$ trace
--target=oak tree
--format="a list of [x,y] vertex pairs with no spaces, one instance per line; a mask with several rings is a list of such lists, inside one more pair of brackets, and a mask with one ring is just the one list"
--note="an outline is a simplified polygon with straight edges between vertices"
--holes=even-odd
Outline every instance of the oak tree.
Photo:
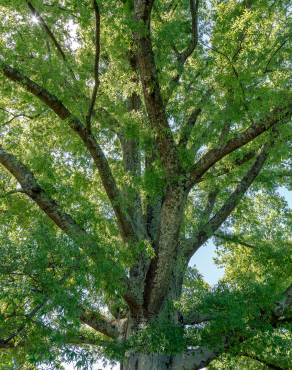
[[[62,368],[62,361],[75,361],[79,369],[87,369],[98,358],[120,361],[122,370],[208,369],[287,369],[291,360],[291,245],[287,205],[277,192],[279,186],[289,187],[289,176],[292,108],[289,75],[291,44],[289,21],[289,0],[99,0],[0,0],[0,363],[0,369],[30,369],[46,364],[54,369]],[[194,267],[189,267],[190,258],[211,239],[218,247],[217,263],[225,268],[224,278],[214,287],[210,287]]]

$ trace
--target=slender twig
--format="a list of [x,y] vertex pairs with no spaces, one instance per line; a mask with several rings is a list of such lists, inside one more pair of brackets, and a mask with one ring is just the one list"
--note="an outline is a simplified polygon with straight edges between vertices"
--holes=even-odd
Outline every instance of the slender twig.
[[3,194],[0,194],[0,198],[4,198],[11,195],[18,194],[16,193],[26,194],[24,190],[20,189],[18,190],[13,190]]
[[[26,328],[27,322],[25,322],[16,329],[15,332],[8,336],[6,339],[2,340],[0,338],[0,344],[3,345],[7,344],[18,335]],[[46,303],[48,299],[47,297],[44,301],[39,304],[26,315],[26,321],[30,321],[40,310]]]
[[166,96],[165,103],[169,100],[175,88],[179,83],[180,78],[183,72],[184,66],[188,59],[192,54],[196,48],[198,44],[198,16],[199,4],[200,0],[190,0],[190,6],[191,20],[192,26],[191,39],[189,44],[182,53],[177,54],[177,59],[179,66],[177,74],[171,79]]
[[212,47],[205,45],[208,48],[218,54],[224,57],[230,66],[234,75],[238,82],[242,95],[242,101],[243,107],[244,107],[248,117],[252,124],[253,123],[254,123],[252,116],[250,116],[249,108],[246,102],[246,96],[244,87],[241,80],[238,72],[232,60],[224,53],[213,46]]
[[73,10],[66,8],[56,4],[42,4],[46,7],[54,7],[64,12],[66,12],[70,14],[73,18],[79,19],[79,16],[75,14],[74,14]]
[[223,240],[223,241],[241,245],[245,247],[253,249],[256,248],[255,246],[243,240],[239,237],[235,235],[225,233],[218,231],[213,235],[216,237]]
[[287,43],[288,39],[288,38],[284,40],[271,55],[267,62],[263,73],[267,73],[269,71],[268,68],[271,62],[274,57],[284,46]]
[[100,13],[98,5],[96,1],[97,0],[92,0],[95,16],[95,22],[96,26],[95,27],[95,54],[94,75],[94,79],[95,81],[93,90],[90,103],[88,112],[86,118],[86,124],[88,129],[90,129],[91,122],[91,118],[93,113],[94,107],[96,101],[97,93],[99,85],[99,70],[100,48]]
[[27,4],[31,12],[39,21],[44,30],[52,41],[54,45],[59,53],[63,61],[69,70],[73,79],[76,80],[76,76],[75,76],[74,72],[68,63],[67,57],[60,44],[57,40],[55,36],[47,24],[44,19],[38,11],[32,4],[31,2],[27,0]]
[[0,107],[0,111],[1,110],[12,116],[13,117],[9,119],[1,124],[0,127],[2,128],[10,123],[14,120],[21,117],[33,120],[33,119],[37,118],[42,114],[40,113],[39,113],[35,115],[30,115],[23,113],[15,114],[4,108]]

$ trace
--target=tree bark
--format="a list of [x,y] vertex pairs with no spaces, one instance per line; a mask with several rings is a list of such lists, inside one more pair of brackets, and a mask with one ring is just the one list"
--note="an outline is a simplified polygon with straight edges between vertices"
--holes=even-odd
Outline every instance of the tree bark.
[[206,348],[201,347],[196,349],[189,351],[183,354],[174,355],[158,354],[154,354],[132,353],[127,356],[121,365],[121,370],[198,370],[203,368],[209,364],[214,358],[218,356],[218,351],[212,351]]
[[130,355],[124,361],[121,365],[121,370],[161,370],[174,369],[172,365],[172,358],[171,356],[155,354],[149,354],[135,353]]

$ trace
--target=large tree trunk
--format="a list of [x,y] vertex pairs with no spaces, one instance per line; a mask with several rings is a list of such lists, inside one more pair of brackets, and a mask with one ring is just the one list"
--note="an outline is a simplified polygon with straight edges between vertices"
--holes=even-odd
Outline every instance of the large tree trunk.
[[161,354],[152,354],[132,353],[127,356],[121,365],[121,370],[197,370],[201,369],[205,367],[217,356],[220,351],[211,351],[206,348],[199,347],[195,349],[190,350],[183,354],[170,356]]
[[173,356],[169,356],[160,354],[147,354],[135,353],[128,356],[121,365],[121,370],[156,370],[183,369],[183,367],[179,367]]
[[[183,369],[188,370],[194,370],[193,362],[191,368],[190,366],[187,354],[175,355],[170,355],[155,353],[148,354],[131,351],[127,353],[121,366],[121,370],[178,370]],[[169,310],[167,302],[177,300],[181,293],[183,271],[185,266],[178,264],[174,267],[176,267],[171,276],[171,282],[165,303],[161,308],[159,313],[149,319],[140,317],[136,319],[131,318],[128,322],[126,337],[128,338],[136,333],[140,330],[139,327],[144,326],[149,323],[154,319],[158,319],[167,315],[168,321],[169,323],[178,324],[179,314],[176,310]]]

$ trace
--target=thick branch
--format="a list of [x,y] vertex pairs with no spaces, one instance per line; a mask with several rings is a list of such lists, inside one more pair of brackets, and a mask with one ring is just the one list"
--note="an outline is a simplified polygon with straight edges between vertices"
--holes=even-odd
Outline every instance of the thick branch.
[[193,52],[195,49],[198,43],[198,16],[199,0],[190,0],[190,9],[191,17],[192,29],[191,40],[189,44],[185,50],[180,54],[180,62],[183,66],[184,65],[186,61]]
[[244,158],[236,159],[230,163],[228,167],[223,167],[217,170],[214,167],[214,169],[211,173],[204,176],[197,182],[200,182],[207,181],[212,179],[216,179],[221,176],[227,175],[240,166],[246,163],[252,159],[256,156],[256,152],[255,151],[251,151],[246,153],[243,157]]
[[37,182],[32,172],[13,155],[7,152],[0,145],[0,163],[15,177],[22,187],[22,191],[26,193],[54,222],[55,224],[67,234],[74,239],[88,239],[86,232],[67,214],[61,210],[58,204],[52,199],[46,193]]
[[172,188],[169,188],[164,198],[161,210],[158,237],[157,250],[155,258],[152,259],[149,270],[147,274],[145,292],[144,296],[146,309],[150,315],[157,313],[161,307],[168,293],[168,290],[174,269],[176,263],[177,263],[176,259],[180,226],[183,218],[183,212],[186,199],[186,193],[184,187],[176,187]]
[[195,325],[203,323],[209,321],[214,317],[208,314],[204,314],[194,311],[192,311],[182,316],[181,321],[183,325]]
[[[0,162],[16,179],[22,187],[22,191],[28,195],[47,215],[50,219],[85,251],[90,256],[96,259],[97,253],[101,258],[103,252],[89,234],[75,222],[71,216],[63,211],[57,203],[45,191],[37,182],[32,172],[13,155],[7,152],[0,146]],[[127,302],[131,302],[135,299],[129,285],[129,280],[125,277],[121,278],[127,289],[124,297]]]
[[219,350],[215,349],[209,349],[206,347],[198,347],[198,348],[186,351],[183,355],[178,355],[174,357],[173,362],[173,368],[177,369],[192,370],[198,370],[203,368],[215,358],[218,356]]
[[190,257],[201,245],[207,241],[222,224],[236,207],[244,195],[259,173],[263,166],[267,158],[272,145],[272,143],[266,143],[261,152],[256,159],[254,163],[239,183],[236,188],[223,205],[219,210],[207,223],[202,226],[196,236],[192,240],[194,245],[190,248],[192,243],[188,243],[186,254]]
[[[148,233],[151,238],[153,242],[157,240],[158,236],[159,222],[161,214],[162,201],[163,195],[158,193],[153,197],[147,196],[146,219],[146,224]],[[155,149],[154,144],[145,154],[145,170],[149,172],[154,171],[154,163],[157,159],[158,156],[156,148]]]
[[34,95],[44,103],[50,108],[63,120],[71,117],[71,113],[62,103],[57,97],[53,95],[36,83],[27,77],[20,71],[8,65],[1,60],[0,61],[0,68],[5,76],[12,81],[16,82],[20,85],[26,90]]
[[231,139],[224,145],[220,147],[209,150],[193,167],[190,173],[190,177],[189,184],[190,187],[199,182],[202,177],[206,171],[221,159],[230,153],[250,142],[258,136],[269,129],[273,126],[290,118],[292,111],[292,104],[282,108],[275,108],[269,115],[269,116],[252,125],[242,133]]
[[152,47],[150,31],[150,20],[153,1],[141,0],[134,0],[135,17],[137,25],[143,29],[134,32],[134,37],[137,48],[137,55],[138,67],[143,90],[144,98],[147,111],[151,126],[154,132],[159,154],[168,175],[173,176],[178,174],[180,170],[178,155],[172,133],[168,124],[163,100],[161,94],[154,54]]
[[14,68],[0,61],[0,67],[4,75],[9,79],[19,84],[26,90],[34,95],[50,108],[63,120],[67,120],[69,125],[80,137],[89,151],[98,169],[104,187],[114,210],[122,236],[126,240],[133,237],[134,234],[131,222],[128,216],[124,212],[120,205],[121,195],[111,171],[110,167],[102,150],[90,130],[87,129],[78,118],[72,115],[71,113],[58,98]]
[[198,109],[194,109],[189,118],[183,127],[182,127],[179,140],[179,144],[177,144],[181,147],[183,147],[188,144],[187,143],[190,136],[193,128],[202,110],[200,109],[202,108],[196,108]]
[[272,320],[283,320],[284,318],[285,313],[292,305],[292,283],[286,290],[279,301],[276,302],[275,305],[272,316]]
[[[130,137],[121,130],[117,134],[121,144],[123,159],[124,169],[130,176],[134,180],[141,176],[141,150],[139,137],[135,135]],[[125,197],[128,201],[126,207],[127,207],[127,211],[130,215],[138,234],[141,235],[141,238],[145,238],[147,233],[146,229],[145,220],[143,216],[142,201],[139,191],[134,184],[125,186]],[[126,102],[127,111],[130,113],[137,112],[141,109],[142,104],[140,95],[135,92],[133,92],[128,98]],[[129,49],[128,59],[133,73],[131,80],[134,84],[138,83],[137,59],[133,49]]]
[[113,338],[117,338],[119,335],[119,328],[117,320],[110,320],[103,315],[97,312],[95,312],[88,310],[84,310],[81,315],[80,318],[81,321],[95,330],[104,334],[109,337]]

